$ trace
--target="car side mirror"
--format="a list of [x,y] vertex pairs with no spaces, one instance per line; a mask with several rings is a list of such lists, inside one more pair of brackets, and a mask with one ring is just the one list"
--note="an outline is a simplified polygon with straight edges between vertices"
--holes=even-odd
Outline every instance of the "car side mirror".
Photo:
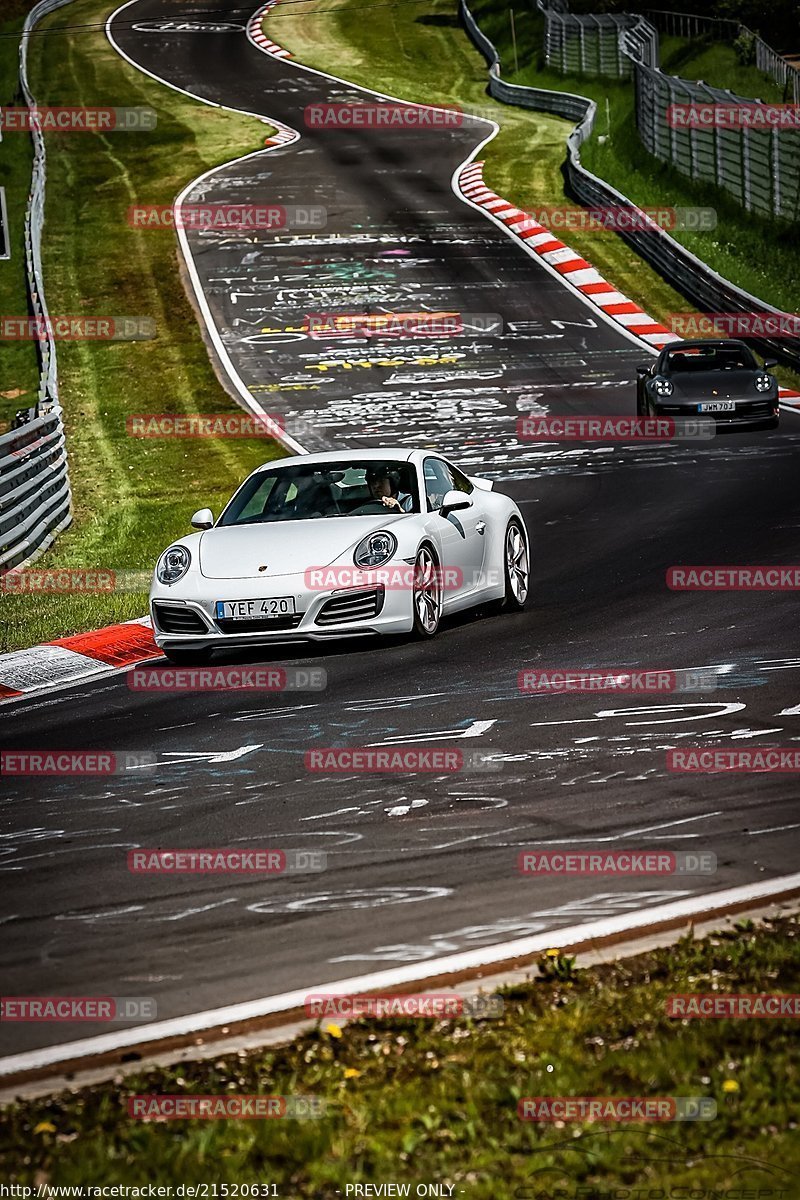
[[765,359],[763,364],[765,372],[773,369],[778,366],[778,361],[773,359]]
[[212,510],[208,508],[204,508],[195,512],[191,518],[190,523],[193,528],[203,530],[213,527],[214,521]]
[[472,507],[473,502],[468,494],[454,489],[446,493],[440,511],[442,516],[447,516],[450,512],[467,508]]
[[651,368],[651,364],[639,364],[636,368],[637,375],[641,375],[649,373]]

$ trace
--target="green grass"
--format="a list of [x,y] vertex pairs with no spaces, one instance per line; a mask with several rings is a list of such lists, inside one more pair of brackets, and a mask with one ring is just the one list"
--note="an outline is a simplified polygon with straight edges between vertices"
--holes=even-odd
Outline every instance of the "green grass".
[[[444,1182],[470,1200],[547,1199],[580,1195],[585,1200],[634,1195],[751,1196],[796,1197],[800,1152],[797,1124],[800,1082],[794,1020],[673,1020],[664,1015],[667,995],[690,992],[800,992],[797,917],[784,917],[754,931],[751,923],[607,966],[540,979],[506,990],[504,1015],[489,1019],[358,1021],[335,1037],[326,1025],[282,1048],[224,1056],[216,1061],[155,1070],[51,1099],[24,1102],[7,1111],[0,1137],[0,1167],[7,1182],[65,1185],[160,1182],[274,1183],[279,1195],[333,1200],[346,1183]],[[516,1104],[524,1096],[711,1096],[719,1106],[716,1120],[662,1125],[538,1125],[517,1119]],[[326,1102],[326,1116],[313,1121],[134,1121],[125,1115],[131,1095],[176,1094],[313,1094]]]
[[728,89],[740,96],[778,103],[791,99],[773,79],[753,66],[743,65],[731,44],[717,42],[706,36],[695,39],[679,38],[662,34],[660,38],[661,54],[661,68],[666,73],[697,81],[701,80],[710,86]]
[[[11,258],[0,262],[0,312],[5,315],[27,316],[28,312],[23,235],[25,210],[31,181],[32,149],[30,136],[23,132],[6,131],[0,146],[0,187],[5,189],[11,244]],[[38,361],[34,343],[29,341],[19,342],[5,341],[0,344],[2,348],[0,372],[0,433],[5,432],[16,411],[35,405],[38,391]],[[18,42],[15,36],[22,28],[23,14],[21,9],[15,14],[4,7],[4,18],[0,23],[0,106],[18,107],[21,103],[18,80]]]
[[[48,171],[44,274],[50,313],[145,316],[156,321],[157,338],[138,342],[59,342],[59,379],[75,504],[74,526],[62,534],[39,565],[136,571],[151,569],[160,549],[186,530],[191,512],[207,504],[217,510],[250,469],[283,451],[269,440],[139,440],[126,435],[125,417],[130,414],[239,411],[213,373],[199,326],[180,279],[176,236],[170,231],[132,229],[126,222],[127,208],[134,203],[171,204],[180,189],[204,170],[260,147],[270,130],[263,123],[198,104],[156,83],[129,66],[109,47],[101,28],[39,36],[31,41],[30,71],[34,93],[41,104],[146,105],[157,110],[157,130],[149,132],[47,134]],[[0,651],[142,615],[145,610],[145,594],[2,598]],[[85,0],[49,17],[46,28],[100,21],[113,6]]]

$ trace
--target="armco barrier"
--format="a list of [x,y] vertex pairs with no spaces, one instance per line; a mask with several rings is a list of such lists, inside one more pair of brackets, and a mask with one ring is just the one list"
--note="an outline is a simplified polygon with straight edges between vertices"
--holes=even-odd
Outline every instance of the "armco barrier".
[[707,35],[729,43],[739,39],[750,43],[753,60],[787,90],[791,81],[797,103],[800,74],[751,31],[737,22],[681,13],[647,10],[647,18],[630,13],[590,15],[569,13],[563,0],[536,0],[544,19],[544,47],[546,65],[566,75],[587,75],[621,79],[634,75],[636,124],[641,139],[648,152],[690,178],[713,183],[728,192],[748,212],[795,221],[800,217],[800,132],[789,129],[676,128],[668,118],[673,106],[754,105],[756,99],[662,72],[659,68],[659,29],[688,39]]
[[[32,129],[34,153],[31,188],[25,218],[24,242],[30,315],[38,319],[39,332],[37,344],[40,368],[39,395],[33,419],[0,437],[0,572],[22,565],[41,553],[71,520],[71,499],[61,407],[59,403],[55,343],[47,329],[48,313],[44,290],[41,257],[41,242],[44,219],[46,171],[44,137],[40,130]],[[21,90],[29,108],[35,105],[27,74],[27,50],[30,33],[41,18],[72,0],[41,0],[26,16],[20,43],[19,74]]]
[[689,39],[710,35],[716,40],[725,40],[731,43],[742,38],[751,40],[756,68],[771,77],[785,92],[784,100],[800,105],[800,71],[779,54],[758,35],[747,27],[734,20],[707,17],[700,15],[648,8],[646,12],[648,19],[657,29],[672,35]]
[[[780,314],[780,310],[738,288],[713,270],[658,226],[653,225],[631,200],[580,165],[580,147],[593,130],[596,113],[595,102],[580,95],[515,85],[500,78],[501,63],[496,48],[480,29],[465,0],[459,0],[461,17],[468,33],[489,64],[489,94],[499,101],[563,117],[577,123],[566,140],[566,158],[564,166],[568,193],[589,208],[622,207],[640,215],[635,223],[641,228],[618,232],[619,236],[658,271],[667,281],[701,310],[707,312]],[[796,369],[800,368],[800,339],[760,337],[747,340],[760,350]]]
[[607,14],[577,15],[560,8],[538,4],[545,18],[545,59],[547,66],[566,74],[575,74],[620,78],[628,78],[633,74],[634,65],[629,55],[625,52],[621,38],[622,34],[635,28],[642,43],[640,50],[644,60],[657,67],[659,42],[656,30],[640,17],[632,14]]
[[61,409],[55,405],[46,413],[0,437],[0,573],[23,564],[43,551],[52,541],[56,533],[70,523],[70,497]]
[[692,179],[710,182],[724,189],[747,211],[767,217],[776,216],[794,222],[800,215],[800,132],[794,130],[718,128],[674,128],[667,119],[672,106],[752,105],[754,100],[726,90],[663,73],[651,64],[633,30],[624,30],[620,37],[621,52],[633,63],[635,84],[637,130],[644,146],[654,157],[671,163],[681,174]]

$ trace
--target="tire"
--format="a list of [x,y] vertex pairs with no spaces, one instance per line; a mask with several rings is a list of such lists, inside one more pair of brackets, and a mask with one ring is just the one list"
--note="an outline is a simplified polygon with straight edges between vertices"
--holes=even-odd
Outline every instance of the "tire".
[[168,648],[164,647],[162,652],[168,660],[175,665],[191,667],[204,665],[209,661],[211,652],[210,648],[194,648],[184,647]]
[[419,639],[428,639],[434,637],[438,631],[441,618],[442,604],[442,588],[438,562],[434,551],[428,544],[424,544],[417,552],[414,568],[412,595],[413,635]]
[[507,526],[503,549],[505,580],[505,594],[502,606],[507,610],[519,611],[523,609],[529,593],[530,567],[530,558],[528,540],[524,529],[517,518],[512,518]]
[[637,417],[643,417],[647,416],[647,408],[642,395],[640,391],[637,388],[636,411]]

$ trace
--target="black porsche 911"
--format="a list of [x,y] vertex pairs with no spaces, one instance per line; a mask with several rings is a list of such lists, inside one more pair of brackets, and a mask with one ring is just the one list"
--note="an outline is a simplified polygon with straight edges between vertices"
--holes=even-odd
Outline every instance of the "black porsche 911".
[[777,428],[779,421],[779,396],[777,379],[769,373],[777,362],[767,359],[761,367],[747,344],[734,339],[714,340],[698,339],[668,344],[653,362],[637,367],[637,415],[645,416],[695,417],[699,414],[713,418],[720,426]]

